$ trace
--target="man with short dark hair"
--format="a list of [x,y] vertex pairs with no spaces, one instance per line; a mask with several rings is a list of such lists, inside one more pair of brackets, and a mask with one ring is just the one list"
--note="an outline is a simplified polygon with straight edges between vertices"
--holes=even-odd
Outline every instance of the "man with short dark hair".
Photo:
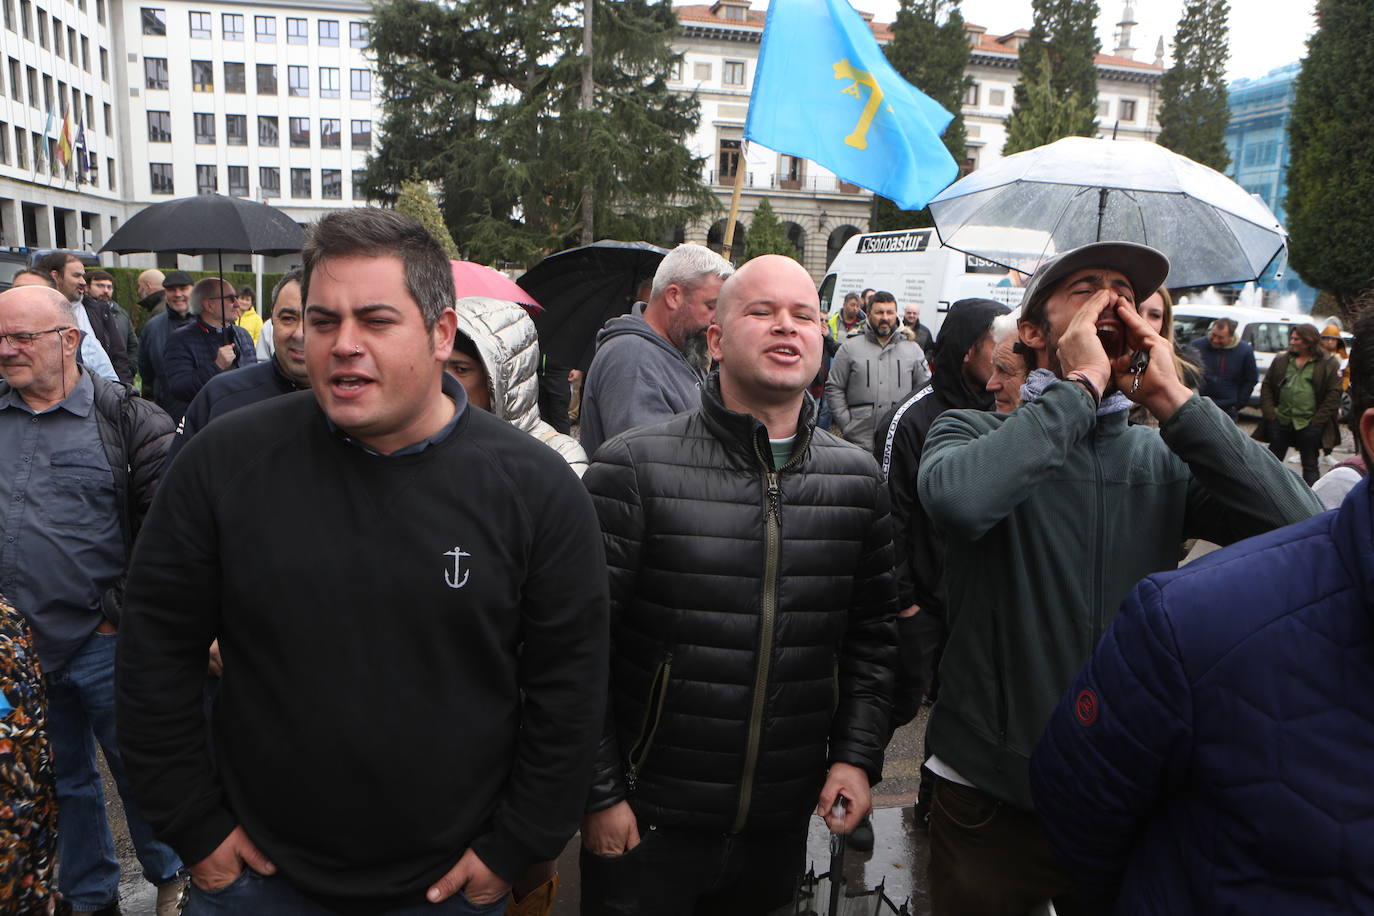
[[[697,409],[605,442],[584,478],[599,512],[610,571],[613,645],[610,711],[582,833],[583,915],[762,914],[790,901],[801,874],[809,817],[814,810],[837,832],[850,833],[871,806],[870,788],[881,776],[895,648],[891,542],[886,493],[872,458],[813,425],[814,404],[804,393],[821,360],[821,318],[815,284],[796,260],[767,255],[748,262],[723,285],[708,341],[717,364]],[[841,815],[832,811],[839,795],[848,802]]]
[[235,323],[240,310],[235,287],[226,281],[213,277],[203,279],[193,286],[190,298],[190,312],[196,319],[172,334],[164,350],[161,383],[167,412],[179,423],[189,404],[209,380],[220,374],[257,363],[256,350],[248,331]]
[[[99,326],[92,318],[91,311],[82,306],[86,286],[85,266],[79,257],[69,251],[54,251],[40,258],[34,266],[51,277],[55,288],[72,303],[76,326],[82,331],[81,356],[83,364],[90,366],[94,372],[111,381],[123,380],[115,365],[113,350],[118,332],[111,316],[107,316],[102,308],[94,310]],[[119,343],[120,359],[127,359]]]
[[841,307],[829,316],[830,335],[837,347],[843,340],[863,333],[866,328],[865,316],[860,297],[852,292],[843,297]]
[[[130,577],[119,683],[121,739],[135,791],[150,821],[190,865],[190,913],[499,913],[511,884],[532,863],[555,858],[576,829],[604,716],[606,649],[605,560],[590,499],[562,457],[521,430],[469,405],[461,385],[443,372],[456,328],[452,272],[444,250],[417,222],[394,210],[335,210],[313,225],[303,254],[304,354],[311,390],[278,396],[225,414],[199,432],[173,463],[138,545]],[[207,648],[219,639],[224,674],[212,722],[214,761],[210,760],[201,696]],[[263,504],[279,519],[308,519],[315,534],[303,540],[299,524],[262,525]],[[253,575],[240,575],[239,544],[255,549]],[[229,483],[255,500],[224,498]]]
[[873,295],[863,333],[843,341],[833,359],[825,387],[825,394],[837,429],[843,437],[869,451],[873,450],[876,422],[909,393],[924,387],[931,376],[924,351],[913,341],[905,339],[898,331],[897,304],[892,293],[881,291]]
[[[139,370],[142,382],[142,395],[153,400],[166,410],[171,401],[162,378],[165,348],[172,334],[191,322],[193,318],[189,310],[193,280],[185,271],[175,270],[163,277],[163,309],[152,316],[143,326],[140,332],[140,349]],[[145,278],[150,276],[146,270],[139,279],[141,289]]]
[[[1063,252],[1041,264],[1026,288],[1019,335],[1043,367],[1029,374],[1021,407],[1009,414],[953,409],[935,421],[926,440],[917,483],[921,503],[944,539],[949,636],[940,665],[940,688],[927,731],[928,767],[936,775],[931,820],[931,900],[935,915],[1026,911],[1052,897],[1063,915],[1082,911],[1045,840],[1029,790],[1029,756],[1054,706],[1101,636],[1121,598],[1143,575],[1177,566],[1181,543],[1190,536],[1226,544],[1305,518],[1320,509],[1312,493],[1209,401],[1186,389],[1174,369],[1173,346],[1135,310],[1168,276],[1169,261],[1157,250],[1127,242],[1102,242]],[[1131,403],[1142,403],[1160,423],[1159,430],[1127,424]]]
[[51,274],[36,268],[25,268],[16,272],[12,278],[12,286],[16,288],[28,286],[45,286],[52,289],[56,289],[56,283]]
[[1193,340],[1190,345],[1198,352],[1203,364],[1205,381],[1200,394],[1210,398],[1234,420],[1238,419],[1239,410],[1247,406],[1258,377],[1253,347],[1236,335],[1237,323],[1234,319],[1222,317],[1213,321],[1207,335]]
[[60,890],[78,913],[118,913],[120,868],[114,852],[95,755],[99,744],[125,807],[125,817],[145,878],[158,885],[157,916],[174,914],[180,891],[178,858],[156,839],[131,796],[115,737],[115,656],[124,578],[132,546],[157,488],[172,423],[157,407],[76,363],[79,333],[71,301],[52,289],[38,286],[11,289],[0,296],[0,497],[0,585],[31,625],[47,685],[48,731],[52,743],[59,804]]
[[[87,271],[87,300],[93,300],[101,304],[112,315],[118,336],[123,341],[128,372],[127,379],[121,374],[121,381],[131,384],[138,361],[138,337],[129,314],[114,298],[114,278],[108,271],[99,269]],[[117,371],[121,368],[116,364]]]

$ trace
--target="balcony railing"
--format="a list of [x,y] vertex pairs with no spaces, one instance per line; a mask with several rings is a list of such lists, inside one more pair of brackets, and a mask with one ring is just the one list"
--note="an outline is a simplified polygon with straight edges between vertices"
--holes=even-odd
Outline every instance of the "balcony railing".
[[[863,190],[858,186],[831,175],[794,177],[784,173],[770,173],[761,175],[749,170],[745,175],[744,187],[752,189],[772,189],[818,193],[833,193],[856,194]],[[715,170],[710,170],[707,176],[708,183],[720,187],[733,187],[735,180],[735,173],[718,174]]]

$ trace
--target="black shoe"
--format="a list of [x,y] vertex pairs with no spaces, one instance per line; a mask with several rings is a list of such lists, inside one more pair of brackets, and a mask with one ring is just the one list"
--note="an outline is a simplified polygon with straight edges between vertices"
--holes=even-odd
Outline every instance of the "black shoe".
[[847,839],[847,846],[861,852],[871,852],[874,847],[874,833],[871,822],[871,817],[865,817],[855,828]]

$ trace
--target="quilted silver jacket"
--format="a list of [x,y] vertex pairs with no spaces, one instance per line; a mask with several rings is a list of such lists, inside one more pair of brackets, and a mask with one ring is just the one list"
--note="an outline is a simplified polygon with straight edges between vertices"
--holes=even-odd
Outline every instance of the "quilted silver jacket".
[[482,297],[469,297],[457,300],[458,329],[474,341],[486,368],[493,412],[496,416],[527,432],[559,453],[579,477],[586,471],[588,463],[587,454],[576,440],[558,432],[540,418],[538,410],[538,388],[537,371],[540,354],[535,326],[523,308],[508,301]]

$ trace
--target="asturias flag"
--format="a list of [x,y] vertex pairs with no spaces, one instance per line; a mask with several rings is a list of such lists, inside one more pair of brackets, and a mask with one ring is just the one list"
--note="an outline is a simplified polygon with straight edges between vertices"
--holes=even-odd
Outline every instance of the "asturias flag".
[[957,177],[958,167],[939,137],[954,116],[899,76],[885,58],[868,24],[845,0],[771,0],[767,18],[744,136],[776,151],[813,160],[847,181],[876,191],[906,209],[920,209]]

